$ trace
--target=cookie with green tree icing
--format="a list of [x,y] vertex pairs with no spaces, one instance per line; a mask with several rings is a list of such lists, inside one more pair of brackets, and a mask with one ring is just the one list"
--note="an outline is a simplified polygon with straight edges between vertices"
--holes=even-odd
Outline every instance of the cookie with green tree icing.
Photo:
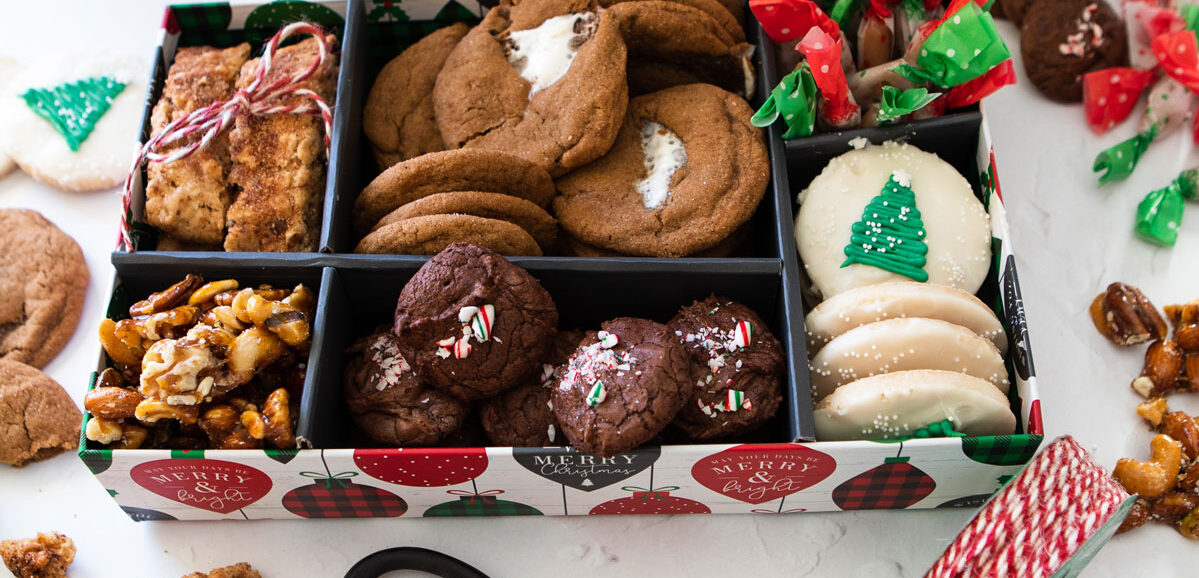
[[866,146],[834,158],[799,196],[800,209],[796,218],[796,238],[801,259],[815,289],[826,299],[849,289],[894,281],[915,281],[949,286],[974,294],[985,280],[991,261],[991,233],[989,215],[964,177],[953,167],[935,155],[906,144],[887,142],[880,146]]

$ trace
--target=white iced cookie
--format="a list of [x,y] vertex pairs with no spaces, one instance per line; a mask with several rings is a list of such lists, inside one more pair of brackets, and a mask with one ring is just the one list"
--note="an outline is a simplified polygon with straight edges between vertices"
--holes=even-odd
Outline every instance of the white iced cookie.
[[644,124],[641,130],[642,147],[645,158],[646,178],[636,181],[635,186],[642,197],[646,210],[654,210],[662,206],[670,196],[669,186],[676,171],[687,163],[687,157],[685,147],[679,136],[658,122],[649,121]]
[[[147,67],[135,59],[120,56],[76,54],[53,61],[27,65],[5,88],[0,103],[0,149],[35,179],[65,190],[82,191],[109,188],[122,183],[138,146],[139,124],[145,102]],[[40,108],[47,117],[40,116],[34,107]],[[69,136],[54,127],[58,124]]]
[[1007,338],[1001,323],[992,310],[975,296],[951,287],[911,282],[892,282],[849,290],[824,301],[811,310],[805,319],[809,355],[814,354],[834,338],[858,326],[892,318],[915,317],[937,319],[965,327],[992,342],[1001,355],[1007,352]]
[[971,436],[1013,434],[1016,427],[1016,419],[1005,396],[990,382],[957,372],[934,370],[910,370],[869,377],[841,386],[819,403],[815,411],[815,428],[819,441],[892,439],[908,435],[931,424],[949,420],[957,431]]
[[814,287],[826,299],[849,289],[895,280],[912,280],[955,287],[973,293],[981,286],[991,265],[991,233],[988,215],[964,177],[946,162],[911,145],[888,142],[880,146],[870,146],[835,157],[799,196],[800,207],[796,220],[796,238],[801,258]]
[[529,97],[554,84],[566,74],[578,51],[579,46],[593,35],[599,20],[594,12],[568,14],[549,18],[535,28],[511,32],[508,37],[508,60],[531,85]]
[[991,342],[962,326],[934,319],[911,317],[890,319],[860,326],[846,332],[834,339],[813,356],[809,366],[811,384],[815,400],[819,401],[841,386],[865,377],[900,371],[920,369],[955,371],[989,381],[1004,394],[1008,393],[1009,383],[1003,357]]
[[[8,89],[11,79],[16,76],[19,70],[19,66],[17,62],[11,59],[5,58],[0,58],[0,97],[5,97],[9,96]],[[2,151],[0,151],[0,176],[4,176],[13,170],[16,166],[10,157]],[[11,131],[8,127],[0,124],[0,134],[4,134]]]

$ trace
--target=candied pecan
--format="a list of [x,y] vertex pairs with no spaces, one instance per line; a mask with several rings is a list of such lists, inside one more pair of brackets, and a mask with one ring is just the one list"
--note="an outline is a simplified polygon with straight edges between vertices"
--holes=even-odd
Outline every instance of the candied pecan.
[[1166,323],[1153,305],[1136,287],[1117,282],[1109,285],[1104,293],[1099,294],[1093,301],[1090,307],[1092,321],[1099,332],[1117,345],[1126,346],[1155,339],[1164,339],[1167,334]]

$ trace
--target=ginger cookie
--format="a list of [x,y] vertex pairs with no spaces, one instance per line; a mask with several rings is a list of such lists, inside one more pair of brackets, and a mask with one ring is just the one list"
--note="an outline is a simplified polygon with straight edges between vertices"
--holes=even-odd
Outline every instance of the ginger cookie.
[[1021,36],[1021,52],[1025,68],[1030,80],[1046,97],[1061,102],[1078,102],[1082,100],[1082,77],[1088,72],[1124,65],[1127,61],[1127,42],[1125,25],[1106,2],[1094,0],[1056,0],[1033,2],[1028,8],[1023,20]]
[[666,428],[692,396],[691,376],[687,353],[667,326],[649,320],[625,317],[603,323],[599,332],[588,332],[562,370],[552,391],[553,410],[565,436],[577,451],[609,457],[629,451],[651,440]]
[[719,244],[750,219],[765,193],[769,175],[769,162],[762,132],[748,123],[753,112],[742,98],[711,85],[696,84],[676,87],[633,99],[615,146],[603,158],[558,180],[559,195],[553,204],[563,230],[586,244],[629,255],[677,257],[693,254]]
[[549,174],[539,166],[520,157],[497,151],[478,149],[463,149],[430,153],[395,165],[381,173],[356,198],[353,209],[354,229],[360,236],[369,232],[381,218],[400,207],[423,197],[438,193],[457,191],[473,191],[501,193],[526,199],[544,208],[548,206],[555,193],[554,184]]
[[473,244],[460,243],[452,245],[429,260],[404,287],[398,298],[393,331],[400,351],[428,385],[467,401],[491,397],[518,385],[541,368],[553,345],[558,313],[550,294],[527,271],[514,265],[493,251]]
[[471,243],[485,247],[503,255],[514,256],[541,256],[542,252],[536,241],[521,227],[506,221],[461,214],[435,214],[404,219],[384,226],[372,232],[360,241],[354,252],[364,254],[388,254],[433,255],[455,243]]
[[519,226],[531,235],[544,252],[552,250],[556,243],[558,222],[539,206],[527,200],[505,194],[470,191],[455,191],[427,196],[407,204],[386,215],[374,226],[373,231],[395,222],[414,217],[445,214],[462,214],[506,221]]
[[36,211],[17,209],[0,209],[0,245],[6,249],[0,260],[0,360],[17,361],[41,368],[51,361],[71,338],[80,316],[89,279],[89,273],[82,253],[75,241]]
[[466,34],[469,28],[465,23],[455,23],[430,34],[408,48],[386,65],[376,78],[366,101],[362,122],[363,130],[370,143],[378,167],[383,170],[397,163],[428,153],[445,150],[434,115],[432,96],[434,81],[452,50]]
[[585,336],[582,331],[565,331],[557,334],[551,354],[542,364],[542,369],[528,378],[524,384],[482,402],[479,407],[481,424],[494,446],[537,447],[565,444],[564,437],[559,433],[560,427],[553,412],[551,397],[557,374]]
[[[724,258],[749,255],[753,239],[752,228],[748,222],[738,229],[726,239],[711,247],[686,256],[688,257],[701,258]],[[624,256],[622,253],[590,245],[564,232],[560,238],[560,247],[564,255],[582,257],[615,257]]]
[[[689,75],[744,97],[753,98],[755,79],[750,57],[755,49],[745,42],[744,34],[734,35],[707,11],[690,5],[665,0],[640,0],[616,4],[610,9],[619,23],[628,50],[630,95],[643,94],[637,90],[661,88],[665,78],[684,78]],[[642,73],[651,72],[656,68],[679,70],[673,73],[644,78]],[[655,63],[658,67],[642,69],[637,63]]]
[[63,451],[76,449],[79,439],[79,431],[82,415],[67,392],[54,380],[36,368],[8,359],[0,359],[0,462],[16,467],[55,456]]
[[505,4],[490,10],[480,25],[470,31],[451,53],[434,86],[433,103],[440,132],[447,148],[471,147],[513,152],[558,176],[604,155],[616,136],[627,104],[626,53],[620,29],[610,10],[601,10],[594,0],[525,0],[514,6]]
[[[702,11],[717,21],[724,30],[737,42],[745,42],[746,38],[743,23],[743,14],[741,19],[737,18],[731,8],[717,0],[659,0],[677,4],[685,5]],[[647,1],[645,0],[600,0],[600,4],[607,8],[622,3]],[[743,13],[739,5],[736,13]]]

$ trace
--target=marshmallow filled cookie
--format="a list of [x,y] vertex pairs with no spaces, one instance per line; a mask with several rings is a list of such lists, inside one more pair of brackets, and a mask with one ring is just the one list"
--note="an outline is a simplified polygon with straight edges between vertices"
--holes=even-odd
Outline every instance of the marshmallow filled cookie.
[[464,149],[430,153],[394,165],[376,177],[356,198],[353,209],[354,229],[361,236],[374,229],[380,219],[398,208],[419,199],[439,193],[457,191],[472,191],[500,193],[525,199],[543,208],[548,207],[555,193],[554,183],[547,172],[535,164],[512,154],[496,151],[476,149]]
[[957,431],[970,436],[991,435],[1008,435],[1015,432],[1016,419],[1005,396],[990,382],[957,372],[934,370],[910,370],[863,378],[838,388],[818,404],[815,411],[815,426],[817,437],[820,441],[892,439],[910,434],[933,423],[949,420]]
[[480,403],[479,412],[482,426],[494,446],[538,447],[564,444],[564,437],[559,433],[560,427],[553,413],[551,395],[561,369],[583,339],[584,334],[579,331],[563,331],[555,337],[553,350],[542,366],[542,370],[529,377],[526,383]]
[[686,351],[671,331],[664,325],[646,319],[618,318],[602,324],[602,331],[588,333],[562,369],[552,393],[553,410],[565,436],[577,451],[608,457],[629,451],[654,438],[672,421],[692,395],[690,380],[691,372]]
[[850,289],[889,281],[910,280],[950,286],[974,294],[984,281],[991,265],[991,233],[989,216],[964,177],[939,157],[910,145],[888,141],[880,146],[869,146],[835,157],[799,196],[800,207],[796,219],[796,238],[801,259],[814,288],[826,299]]
[[676,257],[692,254],[717,245],[750,219],[764,195],[769,178],[769,162],[762,133],[748,122],[753,112],[742,98],[712,85],[694,84],[676,87],[633,99],[615,144],[603,158],[557,181],[560,196],[554,199],[554,210],[564,231],[588,245],[630,255]]
[[[8,83],[0,100],[0,150],[34,178],[63,190],[82,191],[110,188],[122,183],[138,145],[138,126],[146,93],[145,79],[147,75],[145,65],[129,58],[115,55],[73,54],[57,60],[25,65]],[[61,104],[66,94],[72,96],[70,107]]]
[[518,385],[527,377],[537,371],[551,350],[558,317],[554,301],[534,277],[494,252],[472,244],[458,243],[449,247],[429,260],[404,287],[398,299],[394,327],[399,350],[428,385],[467,401],[491,397]]
[[433,105],[440,132],[447,148],[471,147],[513,152],[558,176],[604,155],[615,138],[627,105],[626,50],[618,25],[610,11],[600,10],[594,0],[525,0],[514,6],[503,4],[490,10],[480,25],[470,31],[449,56],[434,86]]
[[861,378],[904,370],[927,369],[955,371],[987,380],[1006,395],[1009,387],[1004,359],[992,343],[967,328],[940,320],[911,317],[885,320],[856,327],[835,338],[814,355],[809,365],[814,400],[819,401],[839,387]]
[[729,22],[723,23],[712,15],[711,11],[673,1],[655,0],[640,0],[620,3],[609,8],[619,23],[628,51],[628,79],[630,94],[635,96],[667,88],[691,77],[748,98],[753,97],[755,77],[750,59],[754,48],[745,41],[744,33],[738,26],[730,33]]
[[825,300],[810,311],[805,319],[809,352],[813,354],[834,338],[858,326],[893,318],[916,317],[935,319],[966,327],[992,342],[1001,355],[1007,352],[1007,338],[1002,324],[991,309],[975,296],[964,291],[945,286],[911,282],[891,282],[851,289]]
[[425,386],[399,351],[395,337],[388,327],[360,339],[347,351],[348,358],[343,385],[344,396],[351,414],[361,430],[372,440],[381,444],[398,446],[434,444],[458,431],[469,412],[469,406],[456,398]]
[[771,333],[765,323],[754,311],[739,303],[713,295],[682,308],[667,325],[689,354],[691,370],[690,384],[694,397],[683,408],[672,424],[694,439],[705,440],[747,433],[771,419],[782,402],[782,377],[785,362],[781,345]]
[[362,128],[369,141],[378,167],[384,169],[397,163],[427,153],[445,149],[434,115],[432,97],[433,85],[451,51],[469,30],[465,23],[455,23],[430,34],[408,48],[387,64],[375,79],[363,111]]

